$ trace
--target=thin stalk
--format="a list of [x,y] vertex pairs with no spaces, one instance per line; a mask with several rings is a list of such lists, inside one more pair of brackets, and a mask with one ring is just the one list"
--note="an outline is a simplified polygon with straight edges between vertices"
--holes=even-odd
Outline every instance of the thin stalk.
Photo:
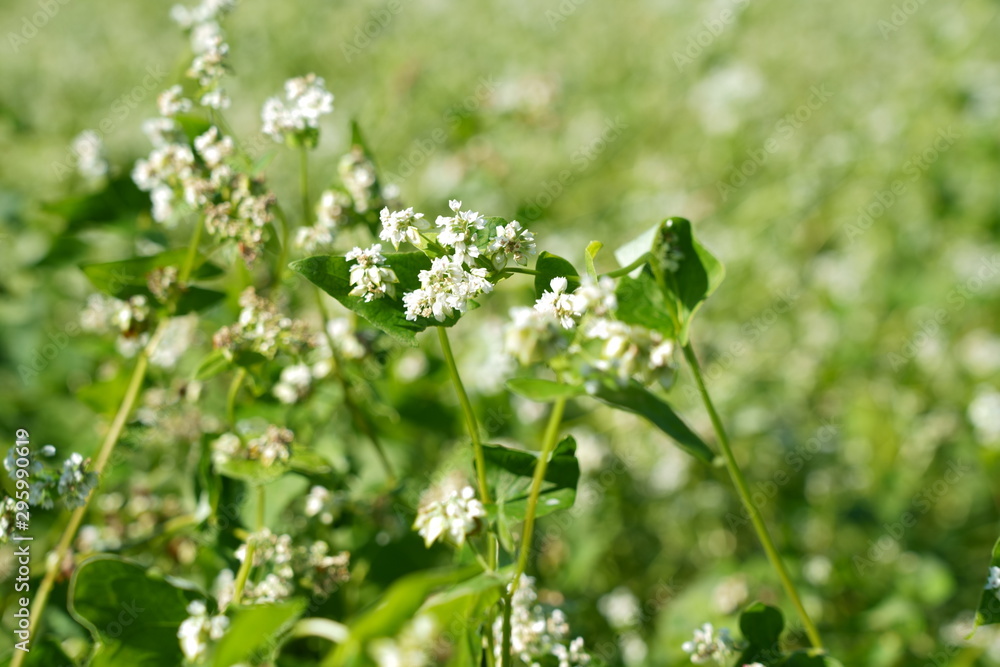
[[[125,395],[102,443],[92,469],[99,481],[101,477],[141,391],[148,367],[149,356],[162,335],[166,320],[163,320],[153,334],[148,344],[139,354]],[[28,634],[29,642],[33,636],[41,619],[57,575],[87,511],[91,500],[96,494],[96,486],[81,505],[74,510],[66,527],[63,531],[54,551],[50,553],[46,563],[46,570],[31,607]],[[11,666],[18,667],[22,664],[26,652],[15,651]]]
[[[445,327],[437,327],[442,350],[451,378],[456,390],[465,418],[470,437],[472,441],[477,471],[477,481],[482,502],[486,504],[491,503],[487,485],[485,465],[485,457],[480,434],[480,428],[470,400],[461,379]],[[491,563],[495,561],[491,554]]]
[[531,548],[538,501],[549,461],[557,443],[559,428],[562,421],[566,403],[566,398],[559,398],[554,405],[544,435],[542,448],[535,469],[528,497],[520,551],[511,587],[511,594],[515,593],[519,586],[520,580],[526,569]]
[[282,226],[282,231],[281,246],[279,250],[278,259],[275,268],[275,274],[274,281],[277,290],[280,288],[287,262],[290,238],[291,224],[287,217],[279,206],[276,206],[274,210],[277,217],[281,220]]
[[541,275],[539,271],[522,267],[507,267],[503,269],[502,273],[520,274],[533,275]]
[[188,247],[188,251],[183,265],[178,275],[178,283],[182,285],[189,280],[193,270],[201,237],[203,225],[202,218],[199,216]]
[[512,610],[512,601],[514,589],[504,597],[504,603],[502,623],[501,667],[509,667],[512,663],[512,651],[511,644],[512,626],[511,622]]
[[235,428],[235,408],[236,400],[247,374],[246,368],[240,367],[235,374],[231,383],[227,394],[226,411],[227,422],[231,428]]
[[311,223],[310,200],[309,194],[308,159],[308,150],[303,146],[300,150],[300,193],[302,209],[302,214],[303,226],[309,226]]
[[683,348],[684,355],[690,366],[704,404],[711,420],[731,477],[743,504],[748,512],[752,523],[763,547],[784,588],[797,612],[813,647],[822,649],[822,641],[818,631],[805,608],[789,572],[773,542],[762,517],[752,501],[748,483],[735,458],[725,429],[707,391],[698,360],[692,347],[689,342]]
[[[243,594],[253,562],[256,546],[253,535],[248,539],[243,561],[235,581],[232,602],[237,605],[241,604]],[[259,535],[264,530],[264,518],[266,498],[265,488],[262,484],[256,487],[257,501],[256,514],[255,535]]]
[[321,326],[331,351],[331,360],[332,370],[341,387],[344,398],[344,403],[356,425],[372,443],[388,478],[390,484],[394,484],[396,479],[393,467],[387,455],[380,438],[375,429],[352,396],[350,385],[341,368],[341,361],[336,352],[335,342],[326,325],[330,318],[324,302],[322,291],[316,286],[315,291],[317,304],[322,321]]
[[648,262],[652,257],[651,253],[647,252],[627,266],[600,275],[600,277],[608,277],[615,278],[627,275],[637,268]]

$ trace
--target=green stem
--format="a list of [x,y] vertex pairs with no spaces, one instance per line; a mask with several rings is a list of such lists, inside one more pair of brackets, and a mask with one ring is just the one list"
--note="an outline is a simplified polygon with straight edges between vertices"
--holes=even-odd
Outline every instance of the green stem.
[[203,225],[203,219],[199,216],[189,245],[185,261],[178,275],[178,283],[182,285],[189,280],[193,270],[201,237]]
[[228,390],[226,406],[226,415],[228,423],[231,429],[235,429],[235,406],[238,395],[247,374],[246,368],[240,367],[235,374]]
[[281,207],[276,205],[274,209],[276,217],[280,219],[282,226],[282,235],[277,263],[275,267],[275,272],[274,281],[276,289],[280,289],[288,258],[289,243],[291,236],[291,224]]
[[304,146],[300,150],[300,194],[301,198],[303,227],[311,225],[310,199],[309,195],[308,174],[308,151]]
[[505,267],[501,273],[523,274],[530,275],[541,275],[541,273],[537,270],[520,267]]
[[564,413],[566,402],[566,398],[559,398],[554,405],[544,435],[542,448],[537,461],[527,502],[524,526],[519,555],[511,587],[511,594],[515,593],[518,589],[521,577],[526,570],[528,558],[531,550],[533,534],[538,502],[550,458],[557,444],[559,429]]
[[747,511],[760,541],[773,567],[776,571],[801,620],[812,645],[816,648],[822,648],[822,641],[818,631],[805,608],[789,573],[769,534],[767,527],[752,500],[749,486],[743,473],[739,467],[730,445],[725,429],[707,391],[698,360],[692,347],[689,342],[682,349],[690,366],[703,401],[711,420],[731,477],[736,487],[741,500]]
[[256,487],[257,496],[256,519],[255,535],[250,536],[247,542],[244,559],[236,577],[232,602],[237,605],[241,604],[243,593],[251,571],[256,547],[255,538],[264,530],[264,518],[266,498],[265,488],[262,484]]
[[332,371],[341,387],[345,405],[356,425],[372,443],[388,478],[390,485],[394,484],[396,479],[394,470],[376,430],[360,407],[355,401],[352,394],[350,385],[341,368],[341,361],[336,351],[335,342],[327,327],[330,318],[324,302],[322,291],[316,286],[315,291],[318,309],[322,320],[321,326],[331,352],[331,361]]
[[511,622],[512,610],[512,601],[514,590],[517,590],[512,588],[511,592],[504,596],[504,600],[502,624],[501,667],[509,667],[512,663],[512,651],[511,644],[512,626]]
[[[140,394],[148,367],[149,356],[159,341],[167,320],[163,320],[153,334],[148,344],[139,354],[125,395],[103,441],[93,465],[92,470],[100,481],[108,461]],[[80,506],[74,510],[66,527],[63,531],[54,551],[49,553],[46,564],[46,570],[31,607],[27,639],[31,640],[40,622],[56,578],[96,491],[96,486]],[[26,652],[15,650],[11,666],[18,667],[22,664]]]
[[[445,327],[437,327],[442,350],[452,381],[455,386],[464,415],[473,446],[477,472],[477,479],[481,500],[485,505],[491,502],[486,480],[485,459],[480,433],[480,428],[470,400],[461,379]],[[494,562],[495,557],[491,553],[490,562]]]
[[599,277],[608,277],[615,278],[627,275],[649,261],[652,257],[651,253],[647,252],[634,261],[630,264],[624,267],[603,274]]

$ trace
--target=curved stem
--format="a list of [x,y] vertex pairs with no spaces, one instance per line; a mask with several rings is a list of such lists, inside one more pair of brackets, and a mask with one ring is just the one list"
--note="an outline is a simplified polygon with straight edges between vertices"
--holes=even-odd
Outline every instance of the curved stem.
[[323,299],[323,292],[316,286],[315,291],[318,309],[322,320],[321,326],[331,351],[331,362],[332,370],[341,387],[344,399],[344,403],[356,425],[372,443],[388,478],[390,485],[395,483],[395,475],[394,470],[376,430],[360,407],[353,398],[350,385],[341,368],[341,361],[336,351],[335,342],[327,327],[330,318]]
[[559,430],[567,399],[561,398],[555,402],[544,435],[542,448],[537,461],[527,502],[524,526],[519,555],[511,587],[511,595],[516,592],[519,586],[521,577],[525,572],[531,548],[538,501],[550,458],[557,444]]
[[744,506],[748,513],[760,541],[772,565],[779,577],[801,620],[812,645],[816,648],[822,648],[822,641],[818,631],[805,608],[789,572],[771,538],[767,527],[752,500],[748,484],[735,458],[722,422],[711,400],[704,382],[698,360],[690,343],[683,347],[684,355],[690,366],[703,401],[708,412],[725,459],[728,470]]
[[541,273],[537,270],[520,267],[507,267],[502,270],[501,274],[502,273],[520,274],[533,275],[541,275]]
[[598,277],[608,277],[615,278],[627,275],[647,262],[652,258],[651,253],[647,252],[627,266],[602,274]]
[[243,593],[251,571],[256,547],[255,538],[264,530],[264,516],[266,497],[264,485],[256,486],[257,500],[255,534],[250,536],[247,543],[243,561],[237,575],[234,585],[234,591],[232,600],[233,604],[241,604]]
[[[148,344],[139,354],[125,395],[102,443],[92,469],[100,481],[101,477],[141,391],[148,367],[149,356],[159,341],[167,321],[163,319],[153,334]],[[91,500],[96,494],[96,485],[81,505],[74,510],[66,527],[63,531],[54,551],[50,553],[46,563],[46,570],[31,607],[28,631],[29,643],[40,622],[57,575],[88,509]],[[22,664],[26,652],[15,651],[11,666],[18,667]]]
[[[481,500],[485,505],[491,502],[486,480],[485,459],[480,433],[480,428],[470,400],[462,382],[445,327],[437,327],[442,350],[452,381],[455,386],[473,446],[477,472],[477,480]],[[491,563],[494,558],[491,554]]]
[[247,374],[246,368],[240,367],[235,374],[231,383],[227,394],[226,411],[227,421],[231,429],[235,429],[235,406],[238,395]]

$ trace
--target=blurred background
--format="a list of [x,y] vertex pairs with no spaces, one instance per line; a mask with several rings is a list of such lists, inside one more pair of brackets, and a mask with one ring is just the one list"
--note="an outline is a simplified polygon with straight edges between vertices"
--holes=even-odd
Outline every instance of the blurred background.
[[[1000,51],[996,2],[970,0],[958,3],[757,0],[721,2],[552,0],[462,3],[427,0],[280,3],[244,0],[226,23],[235,73],[226,85],[235,101],[227,119],[249,146],[259,145],[259,108],[290,77],[315,71],[336,95],[336,114],[324,120],[322,141],[312,159],[315,188],[335,177],[337,160],[350,144],[349,119],[358,118],[383,173],[400,187],[403,201],[433,215],[453,196],[474,209],[520,220],[535,232],[542,247],[580,262],[586,242],[597,238],[613,248],[669,215],[690,217],[703,241],[727,266],[727,280],[703,311],[692,337],[746,473],[831,650],[847,665],[1000,665],[1000,634],[985,628],[966,641],[998,530],[997,472],[1000,467],[1000,144]],[[155,94],[184,75],[188,41],[169,19],[169,1],[8,0],[0,4],[0,388],[0,419],[7,442],[25,425],[39,438],[87,453],[95,448],[104,421],[79,392],[115,364],[106,342],[75,335],[37,374],[24,378],[18,370],[77,319],[89,287],[77,264],[120,257],[137,243],[135,229],[67,235],[64,222],[42,212],[39,204],[83,189],[73,172],[69,141],[82,130],[100,127],[111,161],[123,172],[150,149],[139,125],[155,113]],[[630,417],[581,403],[569,415],[585,478],[574,511],[541,521],[540,585],[562,594],[571,624],[616,665],[685,664],[680,645],[705,620],[736,629],[735,611],[753,598],[788,607],[723,470],[703,469]],[[455,343],[482,410],[510,411],[523,426],[497,425],[499,439],[537,431],[538,407],[500,397],[499,331],[505,308],[498,305],[473,314],[477,324],[457,328]],[[443,375],[430,373],[386,389],[400,415],[394,446],[418,476],[434,469],[441,448],[431,429],[408,444],[406,419],[421,412],[422,386],[441,383]],[[110,486],[126,498],[137,497],[136,479],[152,498],[126,521],[158,508],[157,487],[171,472],[167,452],[137,452],[132,473],[121,470]],[[283,150],[267,169],[278,196],[296,201],[297,156]],[[671,395],[700,434],[711,430],[684,373]]]

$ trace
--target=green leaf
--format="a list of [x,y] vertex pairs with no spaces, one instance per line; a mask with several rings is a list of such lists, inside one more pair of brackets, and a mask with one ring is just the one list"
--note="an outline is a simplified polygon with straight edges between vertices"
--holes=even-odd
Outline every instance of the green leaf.
[[681,419],[674,411],[670,405],[634,381],[623,387],[603,384],[599,385],[593,395],[598,399],[612,407],[641,416],[672,438],[680,448],[703,462],[711,464],[715,458],[713,452]]
[[353,664],[360,659],[368,642],[375,638],[395,636],[418,611],[432,593],[443,587],[460,583],[473,577],[482,572],[478,566],[459,569],[424,571],[405,576],[391,585],[375,606],[360,614],[350,626],[350,635],[347,641],[336,647],[322,664],[329,667]]
[[792,653],[787,660],[781,663],[782,667],[843,667],[841,662],[825,654],[821,651],[813,650],[802,650]]
[[625,276],[620,279],[616,291],[618,306],[616,318],[628,324],[637,325],[657,331],[668,339],[674,339],[677,329],[675,323],[677,315],[674,303],[668,300],[657,284],[650,272],[644,271],[635,277]]
[[290,465],[276,462],[266,467],[256,460],[233,459],[216,465],[216,470],[220,475],[245,482],[255,486],[266,485],[278,479],[290,470]]
[[591,277],[596,280],[597,278],[597,274],[594,260],[597,254],[603,247],[603,243],[596,241],[592,241],[587,247],[585,253],[586,270]]
[[482,637],[487,617],[484,612],[499,601],[504,588],[513,576],[514,566],[509,566],[494,572],[485,572],[429,597],[419,612],[434,616],[451,637],[452,651],[447,665],[455,667],[479,666],[482,662]]
[[[494,490],[493,496],[498,519],[516,522],[524,519],[532,480],[539,457],[537,453],[514,449],[498,445],[484,445],[487,478]],[[576,489],[580,474],[579,463],[575,455],[576,445],[574,438],[567,436],[556,447],[548,464],[536,511],[536,517],[571,507],[575,501]]]
[[507,388],[515,394],[536,402],[551,402],[563,398],[570,398],[587,394],[586,390],[581,386],[570,385],[548,380],[532,378],[514,378],[506,382]]
[[177,301],[175,315],[180,316],[190,313],[203,311],[225,299],[225,293],[194,286],[188,286],[180,295]]
[[235,612],[228,630],[216,646],[212,663],[213,667],[228,667],[245,661],[250,662],[251,657],[270,657],[278,646],[282,637],[303,612],[307,604],[306,600],[297,599],[285,603],[269,605],[258,605],[242,608]]
[[[661,285],[669,297],[673,297],[678,305],[678,319],[681,326],[679,338],[682,345],[687,343],[690,324],[698,308],[717,288],[722,281],[725,273],[722,263],[698,242],[694,235],[689,221],[682,218],[670,218],[664,222],[653,248],[653,255],[661,261],[660,271],[656,273]],[[679,253],[676,263],[676,269],[672,270],[667,259],[668,253]]]
[[69,657],[55,637],[43,637],[33,641],[23,663],[24,667],[74,667],[77,663]]
[[[151,296],[147,286],[148,275],[156,269],[171,266],[180,266],[186,261],[188,249],[178,248],[154,255],[111,262],[84,265],[80,267],[96,288],[105,293],[116,298],[125,299],[138,294]],[[222,274],[223,270],[215,264],[209,263],[202,255],[196,255],[191,277],[192,281],[210,279]],[[205,300],[205,294],[210,290],[202,290],[190,299],[192,303],[199,303]],[[201,289],[189,288],[189,291]]]
[[42,206],[43,210],[66,220],[68,224],[65,233],[74,233],[99,224],[132,219],[141,212],[148,210],[151,205],[149,196],[135,185],[130,175],[124,175],[110,180],[102,190],[92,193],[70,197],[47,203]]
[[387,266],[393,269],[399,280],[397,287],[397,298],[386,297],[368,302],[361,298],[350,295],[349,268],[352,263],[339,256],[314,256],[291,263],[291,267],[336,299],[346,307],[364,318],[377,328],[396,339],[410,345],[415,345],[415,335],[432,326],[453,326],[460,318],[456,315],[442,322],[424,318],[414,322],[406,319],[402,299],[402,294],[420,288],[419,272],[430,268],[431,260],[421,252],[386,254]]
[[[981,595],[979,605],[976,616],[975,627],[1000,623],[1000,590],[990,590],[984,589]],[[1000,539],[995,544],[993,549],[990,563],[990,567],[1000,567]]]
[[203,359],[195,371],[194,379],[200,381],[206,380],[222,373],[230,368],[231,363],[222,350],[215,350]]
[[209,120],[201,116],[190,114],[180,114],[173,117],[189,141],[193,142],[195,138],[205,133],[211,128],[212,124]]
[[145,567],[113,556],[97,556],[87,560],[76,569],[71,580],[68,606],[73,617],[90,631],[99,646],[90,667],[175,667],[183,662],[183,657],[177,637],[177,630],[188,615],[186,609],[189,602],[198,597],[196,593],[178,588],[162,579],[148,574]]
[[784,628],[784,621],[782,613],[776,608],[759,602],[755,602],[743,610],[740,616],[739,622],[742,634],[752,645],[760,647],[770,647],[776,645]]
[[579,273],[568,260],[547,252],[542,252],[539,256],[535,268],[537,272],[534,283],[536,298],[540,298],[544,292],[549,291],[551,280],[556,277],[568,277],[568,287],[567,292],[571,293],[580,286]]

